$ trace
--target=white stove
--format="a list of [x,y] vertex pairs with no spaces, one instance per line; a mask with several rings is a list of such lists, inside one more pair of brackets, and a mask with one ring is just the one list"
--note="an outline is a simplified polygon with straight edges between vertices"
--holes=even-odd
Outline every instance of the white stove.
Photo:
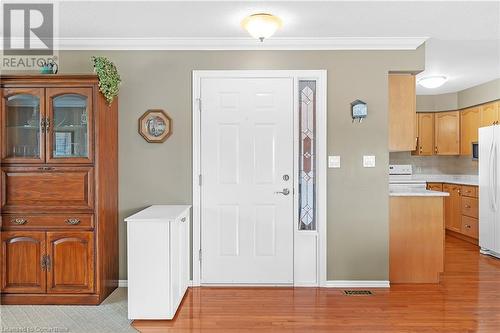
[[426,189],[426,182],[422,180],[413,180],[413,170],[412,165],[400,165],[394,164],[396,165],[389,165],[389,185],[393,188],[398,187],[411,188],[415,188]]

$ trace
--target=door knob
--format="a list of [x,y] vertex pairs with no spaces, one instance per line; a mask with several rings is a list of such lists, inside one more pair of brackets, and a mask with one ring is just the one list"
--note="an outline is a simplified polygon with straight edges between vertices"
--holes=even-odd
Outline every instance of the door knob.
[[278,191],[274,193],[277,194],[289,195],[290,194],[290,190],[288,188],[284,188],[282,191]]

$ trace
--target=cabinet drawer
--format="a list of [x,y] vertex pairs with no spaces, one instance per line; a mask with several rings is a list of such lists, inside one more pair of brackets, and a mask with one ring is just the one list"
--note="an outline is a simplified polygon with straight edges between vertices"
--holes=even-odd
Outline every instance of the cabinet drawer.
[[443,184],[441,183],[427,183],[427,189],[435,191],[443,191]]
[[42,166],[40,167],[12,167],[2,168],[2,211],[5,212],[53,212],[56,208],[60,211],[90,211],[93,207],[93,168],[89,167],[54,167]]
[[462,197],[461,200],[461,209],[462,215],[469,216],[469,217],[478,218],[478,199],[469,197]]
[[461,195],[463,196],[476,198],[478,197],[477,188],[478,187],[472,186],[461,185]]
[[466,216],[462,216],[462,228],[461,230],[463,234],[478,240],[478,221],[477,219]]
[[94,227],[93,216],[84,214],[66,214],[44,215],[36,215],[6,214],[2,216],[2,229],[58,229],[62,228],[75,229],[89,229]]

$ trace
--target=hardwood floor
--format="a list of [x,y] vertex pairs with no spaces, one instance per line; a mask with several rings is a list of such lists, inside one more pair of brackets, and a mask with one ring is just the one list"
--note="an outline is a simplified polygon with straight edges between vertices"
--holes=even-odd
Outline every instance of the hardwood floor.
[[372,289],[374,296],[344,296],[339,289],[313,288],[191,288],[185,297],[174,321],[134,321],[133,326],[141,332],[340,332],[500,332],[500,260],[480,255],[476,246],[448,236],[446,240],[445,270],[440,284],[392,285],[390,289]]

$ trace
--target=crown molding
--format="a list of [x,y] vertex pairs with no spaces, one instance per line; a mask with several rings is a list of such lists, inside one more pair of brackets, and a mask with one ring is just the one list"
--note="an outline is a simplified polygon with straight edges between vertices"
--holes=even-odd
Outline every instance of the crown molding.
[[54,44],[60,50],[415,50],[429,38],[425,37],[339,37],[317,38],[273,38],[260,42],[252,38],[156,38],[147,37],[143,38],[57,38]]

